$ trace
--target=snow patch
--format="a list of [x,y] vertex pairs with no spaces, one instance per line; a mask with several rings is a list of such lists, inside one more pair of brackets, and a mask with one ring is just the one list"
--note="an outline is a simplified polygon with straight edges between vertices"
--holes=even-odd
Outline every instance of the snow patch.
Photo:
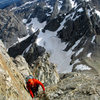
[[96,14],[100,17],[100,11],[96,10],[95,9]]
[[10,11],[11,11],[22,8],[23,9],[25,9],[21,7],[25,7],[25,6],[33,3],[37,1],[38,0],[33,0],[35,1],[30,1],[25,3],[18,7],[17,6],[12,8]]
[[[67,52],[63,51],[65,48],[67,44],[63,43],[65,42],[62,43],[60,39],[56,36],[57,32],[53,32],[45,30],[47,31],[45,33],[41,32],[40,33],[37,40],[36,41],[37,45],[39,45],[45,48],[47,52],[51,53],[50,54],[50,62],[55,63],[57,66],[58,72],[62,72],[66,71],[67,72],[71,72],[72,68],[67,68],[69,67],[69,63],[67,63],[71,61],[71,60],[69,56],[67,55],[70,55],[65,53]],[[73,54],[71,53],[70,53],[71,55]]]
[[73,20],[75,13],[74,11],[71,15],[71,20]]
[[23,52],[22,55],[24,55],[24,53],[27,53],[32,45],[31,43]]
[[18,7],[13,7],[10,11],[16,10],[17,8]]
[[21,7],[28,5],[26,4],[31,4],[37,1],[35,0],[34,1],[30,1],[23,4]]
[[80,61],[78,58],[77,60],[74,60],[76,61],[72,64],[74,65],[81,62]]
[[27,21],[27,19],[23,19],[22,22],[25,24]]
[[81,39],[80,39],[76,41],[72,48],[72,50],[80,43]]
[[60,24],[60,26],[57,30],[56,33],[61,30],[64,26],[64,22],[65,23],[67,18],[71,16],[69,15],[68,14]]
[[62,4],[63,2],[64,1],[60,1],[58,2]]
[[81,65],[77,65],[75,68],[75,69],[80,70],[91,70],[91,68],[85,65],[79,64]]
[[70,0],[70,1],[72,8],[76,7],[77,6],[77,2],[76,4],[73,0]]
[[96,35],[94,35],[91,41],[91,43],[94,43],[94,41],[96,37]]
[[77,56],[82,52],[84,48],[82,48],[74,55]]
[[84,0],[87,2],[92,1],[90,0]]
[[74,21],[80,17],[81,15],[77,16],[72,20]]
[[62,6],[63,5],[58,5],[58,11],[60,11],[60,10]]
[[48,16],[50,16],[50,14],[48,13],[45,14]]
[[44,27],[46,24],[46,22],[40,23],[37,18],[32,18],[31,22],[27,24],[26,23],[26,27],[30,27],[31,26],[32,31],[34,29],[35,32],[37,29],[45,28]]
[[22,38],[18,38],[18,42],[21,42],[28,38],[30,35],[28,33],[28,35]]
[[87,11],[88,16],[91,17],[91,10],[89,8]]
[[87,57],[91,57],[92,53],[88,53],[87,56]]
[[84,11],[83,8],[81,8],[76,12],[83,12]]

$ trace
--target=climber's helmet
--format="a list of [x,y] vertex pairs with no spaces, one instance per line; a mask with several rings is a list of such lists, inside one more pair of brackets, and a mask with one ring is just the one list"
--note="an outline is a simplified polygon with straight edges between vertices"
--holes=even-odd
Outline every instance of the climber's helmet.
[[29,79],[33,79],[34,77],[31,75],[30,75],[26,77],[26,81],[27,83]]

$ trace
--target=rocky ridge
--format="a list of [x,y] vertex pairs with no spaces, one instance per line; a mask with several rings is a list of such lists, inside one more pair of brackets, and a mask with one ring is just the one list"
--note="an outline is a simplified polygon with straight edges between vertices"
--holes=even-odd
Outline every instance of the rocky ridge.
[[72,7],[71,8],[71,4],[70,0],[49,0],[51,1],[45,0],[37,0],[35,1],[30,1],[30,3],[28,2],[26,2],[26,4],[16,8],[17,9],[12,9],[12,13],[13,11],[16,15],[17,16],[23,19],[23,18],[26,19],[27,19],[27,23],[28,23],[30,22],[32,18],[37,18],[40,23],[45,22],[43,21],[47,21],[47,22],[54,18],[60,13],[62,13],[70,11],[70,10]]
[[0,40],[1,38],[3,42],[6,47],[7,48],[8,48],[14,44],[12,43],[16,43],[18,40],[18,38],[21,38],[27,35],[28,34],[25,27],[15,15],[9,11],[5,10],[0,10],[0,14],[1,12],[0,17]]
[[[17,43],[12,46],[8,49],[8,53],[11,57],[15,57],[19,55],[21,55],[26,51],[29,46],[30,48],[30,44],[31,46],[35,41],[38,35],[39,31],[38,29],[36,32],[29,36],[25,39],[24,40]],[[16,52],[13,52],[14,51]]]
[[0,99],[3,100],[27,100],[25,99],[30,100],[32,100],[30,96],[26,90],[25,91],[24,85],[25,87],[25,82],[23,77],[16,67],[12,60],[6,52],[6,50],[2,42],[0,40]]
[[99,81],[100,79],[98,74],[94,74],[90,72],[78,72],[80,73],[72,72],[74,73],[69,73],[61,76],[61,80],[60,81],[57,85],[48,87],[46,91],[48,91],[45,93],[47,93],[49,100],[55,100],[53,99],[58,100],[99,100],[100,98],[100,88],[99,90],[100,85]]
[[[26,76],[31,75],[35,74],[34,75],[34,77],[38,79],[43,82],[45,86],[49,85],[50,84],[56,84],[59,80],[59,76],[57,72],[56,73],[56,68],[54,64],[50,64],[50,62],[48,60],[48,54],[45,54],[41,59],[41,57],[35,62],[34,60],[34,68],[30,67],[26,61],[22,56],[17,56],[15,59],[10,57],[7,53],[7,52],[2,42],[0,40],[0,83],[1,81],[0,86],[0,100],[27,100],[25,99],[30,100],[32,99],[28,92],[26,88],[26,85],[25,80]],[[41,89],[40,90],[41,92]]]
[[37,60],[33,61],[32,65],[30,69],[34,71],[33,72],[34,76],[38,79],[43,83],[44,83],[45,86],[47,86],[51,84],[57,84],[59,81],[59,75],[57,71],[56,65],[52,63],[49,62],[49,57],[51,56],[47,53],[44,53],[43,56],[39,56]]

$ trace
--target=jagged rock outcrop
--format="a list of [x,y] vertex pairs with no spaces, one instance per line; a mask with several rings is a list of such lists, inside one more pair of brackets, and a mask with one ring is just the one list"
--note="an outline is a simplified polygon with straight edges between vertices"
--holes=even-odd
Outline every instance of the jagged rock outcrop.
[[91,0],[90,3],[96,8],[100,11],[100,0]]
[[[23,51],[24,53],[26,49],[27,51],[28,46],[29,48],[31,44],[34,43],[38,35],[39,31],[38,29],[34,34],[31,35],[27,38],[21,42],[17,43],[8,49],[8,53],[11,57],[15,57],[19,55],[22,55]],[[14,52],[13,53],[13,51],[14,51]]]
[[100,8],[99,4],[100,6],[100,1],[98,0],[73,0],[78,4],[79,4],[85,1],[90,3],[90,4],[100,11]]
[[53,10],[52,14],[50,19],[54,19],[58,14],[59,13],[58,6],[58,0],[56,0]]
[[9,11],[5,10],[0,10],[0,40],[1,38],[3,42],[6,47],[7,48],[8,48],[12,45],[18,41],[18,36],[20,38],[26,36],[27,35],[27,31],[26,31],[25,27],[15,15]]
[[[69,42],[70,42],[67,47],[66,50],[67,50],[71,47],[72,47],[73,44],[84,35],[88,38],[92,36],[93,36],[93,34],[99,34],[99,31],[98,30],[100,26],[98,22],[97,23],[97,19],[96,15],[93,10],[90,9],[92,9],[90,5],[89,5],[84,2],[80,4],[75,10],[73,8],[72,12],[69,13],[65,18],[66,22],[65,20],[64,26],[58,33],[58,37],[62,39],[62,41]],[[89,12],[88,10],[90,10],[90,12]],[[88,14],[90,13],[90,15]],[[95,32],[96,30],[96,33]]]
[[31,97],[24,87],[25,85],[24,79],[22,75],[21,75],[19,71],[16,67],[12,60],[7,53],[5,48],[2,42],[0,40],[0,100],[32,100]]
[[[25,18],[23,19],[27,19],[27,23],[29,23],[31,20],[31,18],[38,18],[38,21],[41,23],[48,20],[49,19],[52,12],[52,9],[46,5],[46,3],[42,1],[36,2],[33,1],[33,2],[29,4],[23,5],[22,6],[17,8],[17,9],[12,10],[15,14],[17,16],[21,18],[21,19]],[[49,17],[48,15],[49,13]]]
[[83,72],[75,73],[76,72],[72,73],[65,74],[61,76],[61,80],[57,85],[53,85],[52,87],[52,85],[46,89],[47,97],[48,95],[49,100],[99,100],[100,98],[100,88],[99,90],[100,85],[99,82],[100,78],[99,78],[100,76],[98,74],[94,74],[90,72]]
[[32,73],[29,68],[29,66],[24,57],[20,55],[16,57],[13,61],[15,63],[16,67],[17,69],[18,67],[18,69],[24,78],[25,78],[30,75],[32,75]]
[[51,56],[47,53],[46,52],[43,56],[39,56],[37,60],[33,61],[32,65],[31,63],[31,68],[29,68],[33,71],[34,77],[36,77],[38,79],[43,83],[44,83],[45,86],[52,84],[57,84],[59,81],[59,76],[57,72],[56,65],[54,65],[54,64],[49,62],[49,56]]
[[24,55],[25,58],[29,65],[31,65],[33,62],[34,61],[40,56],[41,56],[45,53],[45,49],[43,47],[39,46],[38,47],[36,43],[33,43],[30,47],[28,51],[25,51],[23,55]]
[[31,18],[37,18],[40,23],[41,23],[45,21],[49,22],[51,19],[55,18],[58,14],[59,13],[67,13],[72,8],[71,6],[71,2],[68,0],[38,0],[34,1],[30,1],[30,3],[26,3],[26,4],[19,7],[16,7],[18,8],[12,10],[16,15],[17,16],[19,17],[19,15],[22,19],[24,19],[22,18],[27,19],[27,23],[31,22]]
[[44,30],[56,31],[60,26],[60,24],[63,20],[65,16],[63,15],[60,16],[59,14],[58,17],[53,19],[49,22],[47,23],[49,24],[46,24],[43,30],[44,33],[46,31]]
[[60,13],[65,14],[63,13],[67,13],[72,9],[70,0],[63,0],[63,2],[62,6],[60,10]]

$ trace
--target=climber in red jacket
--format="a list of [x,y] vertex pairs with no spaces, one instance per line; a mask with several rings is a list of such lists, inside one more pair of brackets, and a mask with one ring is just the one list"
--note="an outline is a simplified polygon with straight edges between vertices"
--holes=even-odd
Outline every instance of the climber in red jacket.
[[45,89],[44,86],[39,80],[32,78],[33,79],[29,79],[27,82],[27,89],[29,90],[30,94],[32,97],[33,99],[35,94],[36,96],[37,94],[39,85],[41,85],[43,89],[43,93],[45,93]]

